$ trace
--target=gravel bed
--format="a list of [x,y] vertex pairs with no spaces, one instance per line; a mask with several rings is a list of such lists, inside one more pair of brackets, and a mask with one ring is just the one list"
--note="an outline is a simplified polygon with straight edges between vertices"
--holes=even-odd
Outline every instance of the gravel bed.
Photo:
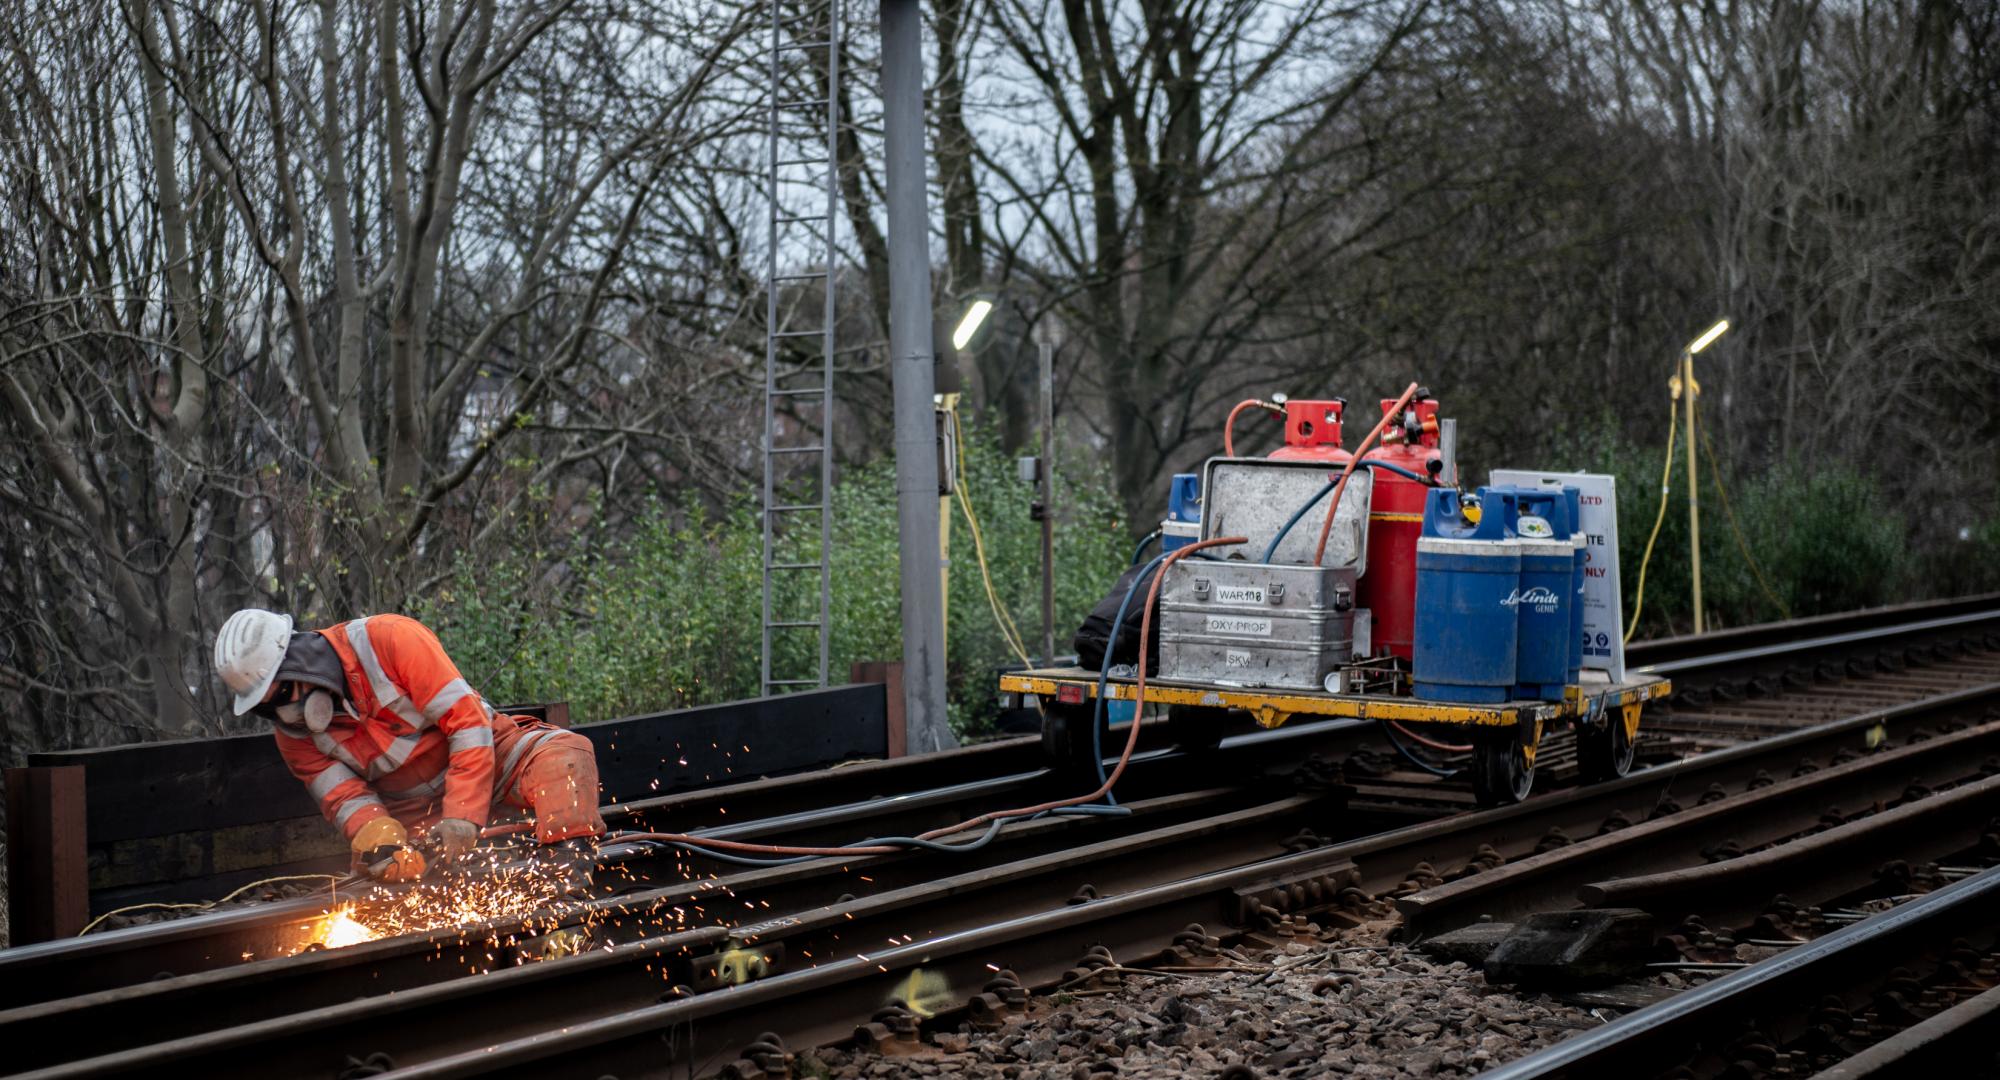
[[1478,971],[1460,962],[1440,963],[1393,945],[1285,944],[1270,954],[1226,959],[1239,970],[1169,976],[1127,974],[1118,989],[1065,991],[1035,998],[1030,1014],[995,1032],[960,1031],[934,1036],[935,1046],[901,1057],[823,1048],[799,1054],[798,1075],[839,1078],[934,1077],[1114,1080],[1226,1075],[1235,1080],[1252,1078],[1360,1077],[1371,1080],[1469,1076],[1604,1023],[1610,1015],[1488,985]]

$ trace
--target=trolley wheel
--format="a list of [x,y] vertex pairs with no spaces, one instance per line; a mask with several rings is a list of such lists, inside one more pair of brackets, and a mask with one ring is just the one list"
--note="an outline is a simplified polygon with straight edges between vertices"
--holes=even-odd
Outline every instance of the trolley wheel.
[[1223,738],[1230,711],[1226,709],[1200,706],[1177,705],[1168,707],[1164,731],[1172,745],[1183,752],[1197,753],[1215,750]]
[[1628,774],[1634,762],[1636,741],[1633,737],[1637,726],[1639,705],[1634,703],[1606,716],[1601,726],[1580,726],[1577,730],[1577,752],[1581,778],[1586,783],[1615,779]]
[[1534,769],[1516,731],[1510,729],[1499,731],[1482,731],[1475,737],[1472,770],[1473,788],[1478,805],[1486,807],[1509,805],[1526,799],[1533,784]]
[[1092,703],[1072,704],[1046,702],[1043,709],[1041,738],[1043,754],[1049,767],[1066,776],[1095,778],[1096,762],[1093,758],[1091,726],[1097,717]]

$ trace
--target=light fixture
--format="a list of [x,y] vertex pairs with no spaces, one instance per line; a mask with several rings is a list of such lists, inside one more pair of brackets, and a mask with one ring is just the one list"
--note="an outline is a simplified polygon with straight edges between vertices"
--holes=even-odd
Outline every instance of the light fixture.
[[1687,347],[1687,351],[1690,355],[1699,353],[1730,329],[1730,322],[1726,318],[1718,321]]
[[954,350],[964,350],[971,341],[994,307],[993,303],[986,299],[976,299],[969,306],[953,332],[951,340]]
[[[1700,389],[1694,377],[1693,357],[1723,335],[1731,327],[1727,318],[1717,321],[1686,347],[1678,364],[1680,372],[1670,384],[1676,397],[1682,398],[1685,409],[1689,528],[1693,630],[1696,635],[1706,632],[1702,588],[1696,445],[1697,432],[1696,399]],[[1662,512],[1665,507],[1663,486]]]

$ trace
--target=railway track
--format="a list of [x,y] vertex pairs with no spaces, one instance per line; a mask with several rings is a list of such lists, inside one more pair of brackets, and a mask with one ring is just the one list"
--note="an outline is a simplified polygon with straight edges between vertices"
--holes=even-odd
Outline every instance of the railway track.
[[1873,1077],[1935,1075],[1930,1069],[1946,1063],[1970,1076],[1992,1075],[1997,1058],[1992,1035],[2000,975],[2000,869],[1988,869],[1804,944],[1487,1074],[1497,1080],[1535,1080],[1608,1076]]
[[[1957,724],[2000,698],[1998,686],[1924,707],[1866,715],[1529,801],[1510,807],[1471,813],[1140,888],[1097,887],[1098,900],[966,929],[944,924],[928,935],[925,912],[908,909],[900,914],[914,941],[812,967],[788,971],[757,982],[595,1015],[608,1018],[549,1017],[527,1038],[471,1046],[456,1054],[419,1037],[379,1050],[353,1037],[398,1005],[393,998],[272,1025],[265,1033],[227,1032],[212,1043],[196,1040],[151,1049],[141,1056],[78,1062],[73,1071],[45,1075],[79,1075],[191,1062],[208,1069],[233,1061],[249,1066],[261,1060],[245,1039],[292,1039],[292,1050],[275,1050],[290,1068],[309,1071],[361,1051],[384,1054],[409,1076],[454,1076],[489,1071],[530,1076],[554,1060],[579,1075],[648,1076],[715,1069],[768,1032],[789,1046],[810,1046],[849,1035],[857,1020],[855,1001],[872,1006],[897,1001],[954,1019],[971,1011],[997,967],[1031,988],[1053,985],[1085,963],[1094,944],[1125,964],[1155,957],[1194,922],[1209,950],[1246,942],[1268,944],[1306,934],[1304,916],[1348,925],[1387,916],[1386,901],[1448,875],[1474,881],[1513,859],[1530,859],[1552,833],[1588,833],[1639,808],[1663,806],[1676,790],[1749,784],[1776,765],[1862,743],[1878,724],[1917,738]],[[346,1041],[320,1047],[308,1061],[291,1056],[320,1024],[338,1019]],[[891,1050],[914,1032],[911,1018],[893,1012],[869,1038]],[[1067,881],[1091,878],[1117,848],[1072,853]],[[670,1046],[659,1037],[685,1024],[699,1024],[699,1045]],[[754,926],[733,933],[747,947],[769,931]],[[908,1001],[912,987],[932,987],[936,1001]]]
[[[413,1075],[532,1072],[560,1054],[565,1073],[651,1075],[724,1065],[769,1029],[795,1047],[851,1036],[857,1017],[879,1002],[902,1001],[903,1013],[864,1024],[866,1038],[891,1043],[913,1036],[919,1012],[946,1018],[1013,1009],[1026,991],[987,985],[1005,968],[1022,988],[1048,985],[1103,943],[1123,960],[1168,948],[1190,921],[1208,929],[1182,936],[1182,959],[1294,932],[1306,914],[1353,923],[1416,910],[1413,926],[1500,901],[1438,899],[1453,887],[1516,867],[1555,866],[1519,874],[1513,906],[1602,880],[1593,843],[1685,816],[1713,831],[1753,822],[1764,831],[1733,838],[1751,857],[1786,837],[1756,810],[1717,810],[1709,791],[1755,795],[1752,806],[1787,807],[1793,821],[1832,775],[1872,776],[1877,794],[1904,794],[1898,767],[1924,768],[1934,790],[1977,785],[1963,774],[1998,726],[1984,717],[2000,682],[2000,610],[1958,606],[1864,614],[1740,634],[1704,665],[1678,642],[1636,647],[1631,660],[1671,671],[1695,691],[1671,718],[1648,718],[1667,733],[1641,745],[1649,757],[1699,750],[1700,755],[1616,782],[1537,796],[1526,804],[1427,821],[1454,807],[1453,786],[1379,769],[1302,766],[1309,750],[1352,754],[1372,732],[1341,723],[1232,740],[1212,761],[1155,749],[1139,758],[1120,791],[1135,813],[1112,821],[1049,820],[1006,831],[977,861],[941,863],[908,854],[733,873],[599,900],[591,914],[532,926],[500,923],[243,964],[223,923],[295,926],[305,910],[194,920],[56,947],[26,963],[0,952],[0,1038],[36,1049],[6,1067],[47,1069],[36,1076],[159,1070],[335,1075],[350,1057]],[[1008,740],[953,758],[943,788],[911,785],[892,799],[853,799],[830,814],[809,811],[814,799],[880,790],[937,758],[867,766],[651,801],[629,808],[634,819],[675,828],[692,819],[739,836],[832,839],[955,821],[970,809],[1024,802],[1048,778],[1037,767],[993,778],[1035,753],[1034,739]],[[748,925],[687,925],[688,905],[721,896],[751,913],[778,912]],[[438,1018],[468,1012],[494,1018],[461,1044],[437,1038]],[[649,851],[629,855],[637,872],[686,874],[688,858]],[[1880,734],[1899,766],[1834,761]],[[1272,798],[1267,772],[1290,772],[1307,790]],[[766,811],[753,822],[725,823],[754,791]],[[1385,832],[1342,840],[1343,830],[1420,820]],[[1218,782],[1217,762],[1238,760],[1243,782]],[[522,962],[575,947],[588,927],[584,955]],[[676,1043],[672,1032],[698,1023],[699,1045]],[[1803,759],[1819,761],[1820,772],[1791,777]],[[843,954],[854,937],[883,948]],[[640,914],[680,908],[680,922]],[[1034,913],[991,923],[994,911]]]
[[[312,897],[0,951],[0,1009],[10,1009],[77,995],[204,973],[295,962],[325,918],[326,897]],[[782,781],[761,781],[734,798],[730,789],[714,789],[628,806],[626,816],[650,821],[727,820],[733,803],[748,820],[686,829],[704,837],[828,844],[864,835],[910,835],[991,810],[1036,802],[1069,792],[1047,769],[1036,769],[963,781],[947,772],[944,786],[891,792],[815,811],[759,814],[764,796]],[[499,938],[537,936],[587,922],[613,921],[666,904],[695,904],[716,890],[725,865],[674,849],[612,844],[601,854],[600,878],[625,891],[601,903],[405,937],[399,947],[469,969]],[[1263,784],[1271,771],[1290,772],[1312,761],[1316,751],[1352,747],[1367,737],[1366,725],[1332,722],[1235,738],[1199,761],[1162,747],[1136,754],[1120,791],[1131,802],[1227,783]],[[872,859],[829,861],[822,867],[845,883],[820,886],[819,898],[870,889],[858,876],[877,863]],[[856,790],[844,783],[820,786],[851,795]],[[1072,832],[1095,824],[1070,820]],[[1123,819],[1107,819],[1104,826],[1115,829]]]

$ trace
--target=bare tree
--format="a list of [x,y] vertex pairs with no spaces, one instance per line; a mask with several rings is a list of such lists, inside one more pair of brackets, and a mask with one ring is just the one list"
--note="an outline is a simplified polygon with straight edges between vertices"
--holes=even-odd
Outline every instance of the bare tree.
[[64,538],[41,562],[67,571],[67,589],[39,588],[15,607],[3,684],[14,691],[96,703],[126,724],[178,733],[206,729],[204,629],[237,603],[258,601],[326,620],[401,603],[460,544],[488,536],[535,480],[491,486],[511,473],[501,449],[529,437],[540,481],[623,448],[634,430],[670,427],[643,408],[605,425],[605,377],[636,308],[625,271],[662,185],[695,163],[697,149],[737,131],[741,111],[716,94],[737,63],[742,24],[730,11],[552,1],[502,7],[491,0],[196,4],[148,0],[70,0],[13,11],[5,21],[6,72],[24,107],[7,111],[0,424],[23,454],[0,474],[0,499],[34,516],[25,534]]

